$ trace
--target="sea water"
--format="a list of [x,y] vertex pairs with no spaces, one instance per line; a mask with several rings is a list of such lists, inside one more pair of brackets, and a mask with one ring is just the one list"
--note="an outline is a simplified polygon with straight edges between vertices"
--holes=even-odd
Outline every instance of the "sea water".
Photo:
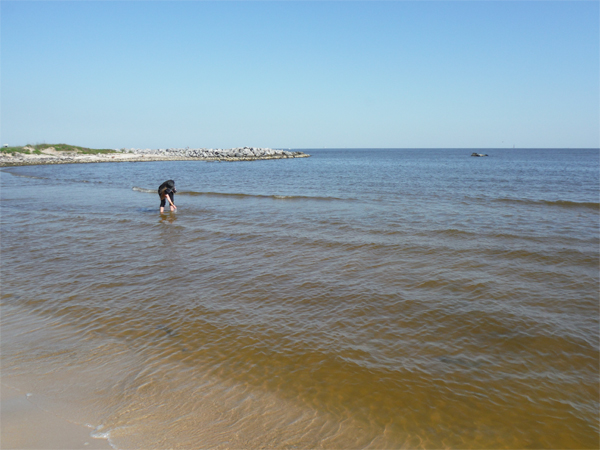
[[[180,161],[29,166],[6,168],[1,171],[2,312],[5,329],[18,330],[31,316],[47,324],[23,334],[2,335],[3,377],[25,376],[55,381],[44,395],[81,402],[97,433],[119,448],[599,448],[599,151],[595,149],[487,149],[488,157],[474,158],[468,149],[410,150],[338,149],[306,151],[311,158],[241,162]],[[175,179],[177,212],[159,214],[158,184]]]

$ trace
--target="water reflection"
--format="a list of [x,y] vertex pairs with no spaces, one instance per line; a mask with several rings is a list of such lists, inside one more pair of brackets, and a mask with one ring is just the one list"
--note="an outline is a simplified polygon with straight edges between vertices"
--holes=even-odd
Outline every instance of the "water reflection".
[[169,223],[173,223],[177,218],[177,217],[176,213],[172,212],[165,212],[160,214],[160,222],[163,223],[167,222]]

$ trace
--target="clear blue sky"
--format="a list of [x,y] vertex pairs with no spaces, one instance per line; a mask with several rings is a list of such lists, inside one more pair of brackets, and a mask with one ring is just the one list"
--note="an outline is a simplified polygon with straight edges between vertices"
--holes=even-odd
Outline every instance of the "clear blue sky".
[[363,147],[427,148],[547,147],[600,147],[599,1],[429,2],[198,2],[103,1],[15,2],[1,1],[1,144],[64,143],[100,148],[228,147],[251,146],[282,148]]

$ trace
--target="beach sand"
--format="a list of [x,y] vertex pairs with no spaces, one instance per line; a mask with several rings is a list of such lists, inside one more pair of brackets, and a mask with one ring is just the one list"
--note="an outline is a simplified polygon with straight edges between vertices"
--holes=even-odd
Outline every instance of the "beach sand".
[[[78,337],[73,337],[67,332],[69,327],[57,327],[57,323],[51,324],[43,317],[3,304],[0,329],[2,345],[0,383],[0,449],[112,449],[107,439],[98,433],[96,438],[92,436],[98,426],[90,423],[95,421],[94,406],[90,404],[87,392],[94,386],[94,376],[101,380],[112,381],[100,369],[102,361],[97,365],[89,364],[89,371],[85,365],[70,365],[59,357],[69,351],[75,351]],[[82,351],[90,353],[90,345],[82,343]]]
[[11,166],[48,164],[94,163],[105,162],[141,162],[171,160],[198,160],[198,158],[169,157],[161,155],[143,155],[132,153],[94,154],[59,154],[55,152],[46,154],[14,154],[0,153],[0,167]]
[[[1,383],[0,396],[0,448],[5,449],[112,449],[107,440],[94,438],[89,434],[94,430],[82,424],[75,423],[51,412],[37,404],[35,397],[20,389],[11,386],[3,379]],[[20,379],[20,384],[27,384],[26,380]]]

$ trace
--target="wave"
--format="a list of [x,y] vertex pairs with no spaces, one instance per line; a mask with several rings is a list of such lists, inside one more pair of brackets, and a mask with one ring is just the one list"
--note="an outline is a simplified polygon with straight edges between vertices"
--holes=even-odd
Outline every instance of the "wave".
[[[202,196],[237,198],[243,199],[244,198],[257,198],[281,200],[306,200],[329,201],[340,201],[353,200],[351,199],[344,199],[336,197],[309,196],[291,195],[267,195],[255,194],[233,193],[209,192],[185,191],[177,191],[177,195]],[[138,192],[157,194],[157,189],[149,189],[135,186],[131,189]]]
[[451,228],[445,229],[433,230],[428,232],[422,233],[418,233],[427,235],[432,234],[437,234],[446,235],[450,237],[456,237],[473,238],[481,235],[475,232],[467,231]]
[[600,210],[600,203],[596,202],[581,202],[562,200],[551,201],[545,200],[514,199],[508,198],[501,198],[499,199],[493,199],[494,202],[510,203],[528,205],[533,205],[554,206],[566,208],[585,208],[589,209]]
[[92,181],[81,179],[65,179],[61,181],[80,183],[86,183],[99,184],[103,184],[103,182],[101,181]]
[[157,189],[148,189],[135,186],[131,189],[134,191],[145,193],[157,193]]
[[[54,178],[39,176],[29,175],[17,173],[5,170],[1,172],[10,174],[16,177],[44,180],[51,180]],[[83,179],[70,179],[53,179],[58,182],[77,183],[84,183],[103,184],[103,181],[91,181]]]
[[308,200],[331,201],[342,201],[346,199],[334,197],[290,195],[275,195],[277,194],[270,195],[235,193],[206,192],[205,192],[187,191],[182,191],[177,194],[196,196],[230,197],[237,198],[260,198],[280,200]]
[[22,174],[16,173],[6,170],[2,170],[3,173],[7,173],[12,175],[12,176],[25,178],[36,179],[49,179],[51,178],[45,177],[35,176]]

